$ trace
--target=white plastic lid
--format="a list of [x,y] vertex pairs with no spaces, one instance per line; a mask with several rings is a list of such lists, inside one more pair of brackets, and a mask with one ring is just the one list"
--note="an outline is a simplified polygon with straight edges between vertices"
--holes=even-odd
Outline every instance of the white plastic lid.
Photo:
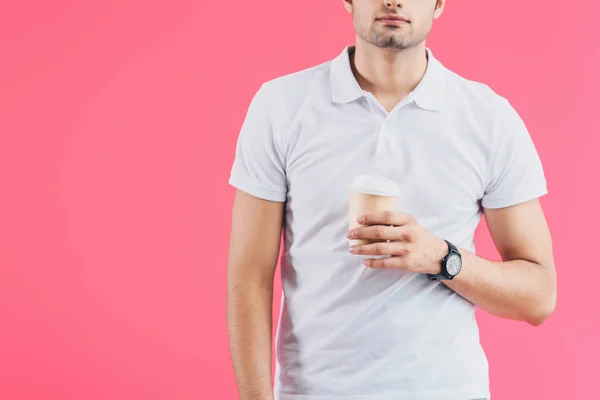
[[389,179],[380,176],[370,175],[357,175],[351,183],[351,188],[358,192],[382,196],[392,196],[397,197],[401,195],[401,190],[397,183]]

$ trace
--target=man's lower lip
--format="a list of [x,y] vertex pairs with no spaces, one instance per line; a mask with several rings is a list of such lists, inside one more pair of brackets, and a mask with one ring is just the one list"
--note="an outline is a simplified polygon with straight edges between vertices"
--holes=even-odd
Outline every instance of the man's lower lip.
[[403,24],[407,23],[407,21],[394,19],[379,19],[378,21],[383,23],[390,24]]

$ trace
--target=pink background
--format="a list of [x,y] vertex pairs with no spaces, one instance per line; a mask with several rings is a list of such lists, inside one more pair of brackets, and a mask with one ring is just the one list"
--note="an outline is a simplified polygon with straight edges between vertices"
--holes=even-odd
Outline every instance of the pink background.
[[[238,132],[251,97],[263,81],[329,60],[354,40],[352,23],[340,0],[218,2],[205,0],[154,1],[128,0],[93,2],[61,0],[49,2],[3,2],[0,23],[0,400],[237,399],[227,346],[225,317],[226,259],[233,189],[227,184]],[[550,2],[449,0],[445,15],[435,25],[429,44],[439,59],[462,76],[486,82],[511,100],[529,127],[545,166],[551,194],[542,200],[553,232],[559,279],[559,300],[555,315],[540,328],[498,319],[478,311],[483,343],[490,361],[493,400],[596,398],[599,351],[600,303],[598,251],[599,100],[598,1]],[[482,256],[497,257],[487,233],[482,227],[477,237]]]

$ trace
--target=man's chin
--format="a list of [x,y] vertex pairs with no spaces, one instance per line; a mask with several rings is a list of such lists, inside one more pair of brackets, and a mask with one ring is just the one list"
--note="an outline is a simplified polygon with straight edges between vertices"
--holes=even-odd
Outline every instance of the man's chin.
[[387,40],[389,41],[384,41],[374,42],[375,45],[380,48],[389,49],[393,49],[402,50],[410,47],[410,44],[407,42],[400,42],[396,40]]
[[388,34],[389,35],[379,35],[375,36],[371,42],[376,46],[381,48],[400,49],[404,49],[410,46],[410,41],[403,38],[399,38]]

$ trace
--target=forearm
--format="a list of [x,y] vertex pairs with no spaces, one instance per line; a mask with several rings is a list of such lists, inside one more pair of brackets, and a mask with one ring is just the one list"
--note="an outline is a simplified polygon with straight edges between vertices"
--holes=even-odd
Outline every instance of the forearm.
[[273,400],[272,379],[272,313],[273,283],[259,284],[244,282],[230,287],[227,302],[227,313],[230,349],[240,400]]
[[556,283],[553,269],[530,261],[520,260],[515,260],[500,262],[487,260],[464,249],[460,249],[463,261],[463,268],[456,278],[450,281],[443,281],[446,285],[463,297],[490,313],[504,318],[524,321],[534,325],[540,325],[553,311],[556,300]]

